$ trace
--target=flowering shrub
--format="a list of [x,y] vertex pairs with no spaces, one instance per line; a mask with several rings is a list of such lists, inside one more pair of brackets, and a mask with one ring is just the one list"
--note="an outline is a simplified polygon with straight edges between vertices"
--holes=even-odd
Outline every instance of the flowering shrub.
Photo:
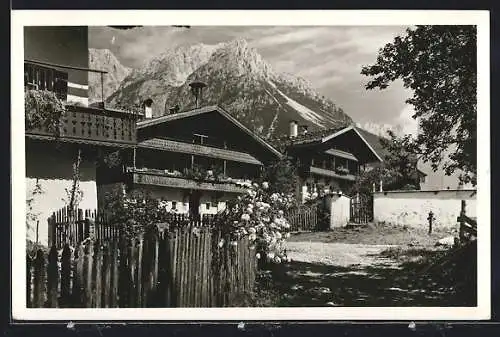
[[[285,239],[289,236],[290,224],[284,215],[286,210],[295,205],[295,200],[292,195],[276,192],[272,193],[268,182],[252,183],[248,180],[236,182],[240,185],[247,188],[247,193],[227,202],[226,208],[218,213],[214,220],[214,230],[221,232],[221,239],[217,244],[219,249],[238,245],[241,240],[249,240],[258,259],[279,263],[286,259],[284,245]],[[127,237],[137,237],[150,227],[160,223],[168,222],[172,213],[166,206],[166,202],[156,198],[152,198],[140,191],[135,191],[127,195],[118,193],[107,200],[106,207],[110,212],[109,219],[114,223],[123,225]]]
[[254,183],[249,185],[247,182],[247,194],[243,196],[239,196],[235,201],[228,202],[226,209],[222,211],[218,214],[218,222],[222,227],[223,236],[227,239],[221,239],[218,244],[221,249],[225,245],[231,245],[236,246],[241,239],[247,239],[251,242],[257,258],[270,262],[279,263],[287,259],[284,244],[285,240],[289,235],[290,224],[283,213],[294,204],[294,200],[293,196],[278,192],[270,193],[270,187],[268,182],[263,182],[260,184]]
[[133,191],[127,195],[121,191],[117,190],[106,196],[106,201],[105,208],[108,212],[108,217],[110,224],[114,224],[122,226],[124,236],[128,238],[135,238],[143,234],[146,230],[159,223],[165,222],[170,213],[166,209],[164,201],[152,197],[148,194],[138,190]]
[[60,136],[61,118],[65,113],[66,109],[63,102],[58,98],[54,92],[38,90],[27,90],[25,93],[25,121],[27,129],[45,128],[56,136]]
[[340,166],[336,168],[336,171],[338,174],[345,175],[349,174],[349,170],[346,167]]

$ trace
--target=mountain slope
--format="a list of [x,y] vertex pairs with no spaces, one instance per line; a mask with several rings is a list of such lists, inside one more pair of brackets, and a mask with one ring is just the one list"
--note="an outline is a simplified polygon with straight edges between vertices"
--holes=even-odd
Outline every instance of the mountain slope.
[[194,108],[194,100],[189,83],[196,81],[203,81],[208,85],[204,90],[201,105],[218,104],[248,127],[265,137],[287,132],[289,121],[293,119],[312,128],[328,128],[351,123],[352,119],[331,101],[317,94],[306,81],[288,74],[280,74],[274,71],[255,49],[249,47],[246,41],[241,39],[214,46],[200,45],[179,48],[159,56],[140,69],[131,73],[108,100],[112,105],[125,106],[136,105],[150,97],[153,101],[153,113],[157,116],[165,114],[170,107],[177,105],[183,110]]
[[[112,93],[116,91],[124,79],[131,73],[132,69],[122,65],[111,51],[107,49],[95,49],[89,48],[89,67],[92,69],[97,69],[107,71],[108,73],[104,75],[104,99],[108,98]],[[98,101],[102,101],[102,87],[100,74],[96,73],[89,73],[89,104]]]

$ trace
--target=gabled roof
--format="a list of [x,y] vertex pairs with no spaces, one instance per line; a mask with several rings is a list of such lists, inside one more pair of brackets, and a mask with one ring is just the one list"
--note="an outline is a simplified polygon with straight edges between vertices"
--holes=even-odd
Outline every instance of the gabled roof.
[[345,128],[346,125],[336,127],[327,129],[322,129],[305,133],[306,134],[298,134],[295,138],[290,138],[289,135],[284,135],[276,137],[268,140],[277,148],[281,151],[284,151],[286,147],[295,145],[304,144],[309,144],[320,143],[322,138]]
[[385,158],[385,156],[389,154],[388,149],[384,148],[381,142],[381,140],[384,138],[358,127],[354,127],[357,131],[363,138],[373,149],[373,150],[377,152],[381,158]]
[[287,146],[297,146],[317,144],[322,144],[331,140],[338,136],[350,131],[354,131],[372,152],[379,161],[383,161],[386,152],[383,148],[379,137],[364,130],[360,131],[361,130],[353,125],[346,126],[322,130],[305,134],[292,138],[287,137]]
[[137,129],[143,129],[151,126],[185,118],[196,116],[207,113],[216,112],[231,122],[241,130],[250,136],[267,149],[275,155],[281,159],[282,155],[277,149],[272,146],[246,127],[235,118],[222,108],[216,105],[211,106],[207,106],[191,110],[167,115],[151,119],[141,121],[137,123]]

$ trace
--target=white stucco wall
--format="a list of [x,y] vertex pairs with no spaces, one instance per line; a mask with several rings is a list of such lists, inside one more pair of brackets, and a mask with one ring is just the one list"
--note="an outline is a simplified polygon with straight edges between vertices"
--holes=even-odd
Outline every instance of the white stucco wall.
[[[32,203],[33,213],[37,215],[37,219],[39,222],[39,241],[43,244],[48,244],[48,230],[47,219],[54,212],[65,206],[68,202],[66,189],[70,190],[72,186],[73,164],[76,159],[77,150],[75,147],[59,145],[49,142],[30,143],[27,144],[26,153],[26,170],[25,177],[26,201],[32,197],[32,192],[38,180],[42,190],[42,194],[35,196],[34,201]],[[80,164],[80,180],[79,185],[84,195],[78,208],[96,210],[97,204],[96,170],[94,159],[90,153],[82,152],[82,160]],[[36,220],[29,223],[27,238],[31,240],[36,240]]]
[[466,200],[466,214],[472,217],[476,217],[476,196],[473,190],[438,190],[434,191],[406,191],[380,192],[374,193],[374,222],[384,222],[399,225],[405,225],[409,227],[424,228],[428,228],[428,216],[430,211],[432,211],[435,219],[433,229],[452,229],[456,227],[456,220],[460,213],[461,205],[461,200]]
[[[67,179],[37,179],[40,185],[42,190],[42,194],[36,195],[32,204],[33,208],[33,213],[37,215],[37,219],[39,222],[38,234],[40,243],[47,245],[48,241],[48,226],[47,219],[56,211],[62,208],[67,204],[64,200],[67,195],[65,189],[70,189],[72,185],[72,180]],[[95,210],[97,207],[97,191],[94,171],[94,180],[80,181],[80,188],[83,192],[83,198],[78,208]],[[33,190],[37,182],[36,178],[26,178],[26,199],[31,198]],[[36,220],[29,223],[30,227],[27,234],[29,239],[34,241],[36,238]]]
[[[187,194],[187,190],[176,189],[172,188],[147,186],[147,190],[151,192],[152,197],[160,198],[167,201],[167,210],[172,210],[172,203],[176,202],[177,213],[188,213],[190,208],[189,197]],[[199,214],[215,214],[219,211],[225,209],[226,205],[226,201],[237,197],[233,194],[224,194],[217,199],[215,199],[216,193],[212,191],[201,191],[199,210]],[[206,204],[210,202],[210,206],[208,209]]]
[[349,223],[350,217],[350,198],[343,195],[340,196],[335,194],[327,199],[327,207],[330,212],[330,227],[331,229],[339,227],[344,227]]
[[[149,192],[151,197],[164,200],[166,201],[166,207],[167,211],[172,211],[173,203],[175,202],[176,213],[183,214],[188,214],[190,208],[188,190],[155,186],[143,186],[142,189]],[[199,211],[200,214],[214,214],[226,208],[226,201],[236,198],[237,194],[222,194],[217,200],[215,197],[217,193],[210,191],[202,191],[201,193]],[[105,194],[112,191],[122,184],[110,184],[108,185],[100,185],[98,188],[98,194],[101,201]],[[210,206],[208,209],[206,204],[210,202]]]

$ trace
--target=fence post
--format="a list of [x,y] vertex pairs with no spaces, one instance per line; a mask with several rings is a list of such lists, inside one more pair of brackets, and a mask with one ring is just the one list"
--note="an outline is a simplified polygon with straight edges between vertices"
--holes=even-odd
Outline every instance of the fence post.
[[68,307],[80,306],[83,304],[82,299],[82,290],[83,268],[83,257],[84,253],[81,244],[79,244],[74,248],[73,263],[72,281],[71,288],[71,295],[67,303]]
[[48,225],[48,246],[51,247],[55,245],[56,245],[56,230],[55,217],[55,213],[54,213],[47,219]]
[[92,308],[93,304],[93,285],[92,281],[93,267],[93,246],[94,242],[92,241],[87,244],[85,253],[83,269],[84,279],[85,307],[88,308]]
[[70,294],[71,272],[71,251],[68,244],[66,244],[63,249],[61,259],[61,304],[65,307],[69,304],[70,300]]
[[33,276],[34,280],[33,295],[33,304],[35,308],[42,308],[45,306],[46,288],[46,269],[45,258],[43,250],[39,249],[36,254],[36,257],[34,261],[34,267]]
[[95,241],[94,260],[94,269],[93,282],[95,282],[95,297],[94,302],[96,308],[101,308],[102,292],[102,276],[103,268],[102,263],[103,258],[101,242],[98,240]]
[[111,294],[110,307],[118,307],[119,303],[118,301],[119,279],[119,251],[118,238],[114,238],[116,239],[112,241],[110,246],[112,254],[111,257],[111,281],[110,283],[112,287],[111,290]]
[[58,265],[58,254],[57,249],[53,246],[49,251],[47,272],[48,300],[48,306],[55,309],[58,305],[58,272],[59,274]]
[[143,257],[144,259],[143,251],[144,239],[142,235],[141,236],[138,243],[137,250],[137,260],[136,285],[136,307],[140,308],[143,307],[142,299],[143,283]]
[[28,253],[26,259],[26,307],[31,309],[32,305],[31,293],[32,287],[32,270],[31,272],[32,260]]

